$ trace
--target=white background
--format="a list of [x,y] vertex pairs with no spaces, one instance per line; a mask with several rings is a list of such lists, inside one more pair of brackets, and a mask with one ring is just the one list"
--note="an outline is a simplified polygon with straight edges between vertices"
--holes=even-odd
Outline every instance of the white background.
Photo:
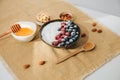
[[107,13],[109,13],[120,17],[120,0],[65,0],[68,1],[74,4],[88,8],[89,8],[100,11]]

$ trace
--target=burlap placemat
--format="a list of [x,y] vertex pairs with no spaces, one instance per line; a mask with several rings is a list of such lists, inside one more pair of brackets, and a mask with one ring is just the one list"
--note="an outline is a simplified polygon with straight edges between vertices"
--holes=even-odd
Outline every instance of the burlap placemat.
[[[11,71],[17,78],[15,79],[24,80],[81,80],[86,76],[91,73],[111,59],[119,53],[120,53],[120,37],[113,33],[111,31],[99,24],[95,27],[98,29],[102,29],[104,31],[101,33],[94,32],[96,33],[91,32],[92,27],[93,28],[90,22],[94,21],[82,12],[75,8],[71,5],[61,0],[36,0],[32,1],[28,0],[0,0],[0,34],[8,29],[10,25],[18,21],[31,21],[35,22],[35,15],[39,12],[46,12],[50,15],[52,19],[56,19],[59,18],[59,13],[63,12],[64,11],[70,12],[73,14],[75,23],[77,23],[80,27],[82,33],[86,33],[88,35],[84,38],[81,38],[76,48],[70,49],[64,49],[54,48],[49,46],[40,40],[38,32],[39,32],[39,28],[38,26],[38,31],[34,40],[30,42],[27,42],[23,43],[16,40],[11,36],[9,35],[5,37],[0,39],[0,54],[3,59],[8,66],[8,67]],[[79,54],[60,64],[56,65],[55,63],[58,58],[66,55],[74,51],[75,50],[80,49],[81,46],[87,42],[87,41],[91,41],[95,43],[96,45],[96,49],[90,52],[83,52]],[[42,66],[38,65],[39,60],[43,60],[47,61],[45,65]],[[25,65],[27,63],[31,65],[31,67],[25,70],[23,67],[24,63]]]

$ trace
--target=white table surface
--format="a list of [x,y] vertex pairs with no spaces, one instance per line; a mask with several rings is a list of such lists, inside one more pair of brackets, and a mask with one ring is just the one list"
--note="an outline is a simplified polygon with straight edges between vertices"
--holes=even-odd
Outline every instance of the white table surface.
[[[102,67],[96,71],[92,74],[85,78],[85,80],[120,80],[120,55],[116,57]],[[75,6],[90,16],[96,20],[110,29],[117,34],[120,35],[120,18],[115,16],[103,13],[89,9],[81,7]],[[8,71],[2,60],[0,62],[0,80],[14,80],[12,76]]]

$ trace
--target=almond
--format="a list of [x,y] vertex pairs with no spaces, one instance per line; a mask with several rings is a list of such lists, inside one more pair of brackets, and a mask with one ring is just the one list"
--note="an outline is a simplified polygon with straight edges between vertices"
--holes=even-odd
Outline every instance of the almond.
[[81,37],[86,37],[86,35],[87,34],[83,33],[82,32]]
[[30,64],[27,64],[23,65],[24,69],[26,69],[30,67]]
[[102,30],[100,29],[96,32],[101,33],[102,33]]
[[95,27],[97,24],[96,22],[93,22],[92,25],[93,26]]
[[43,65],[47,62],[44,61],[39,61],[39,65]]
[[90,31],[95,32],[98,30],[95,28],[94,28]]

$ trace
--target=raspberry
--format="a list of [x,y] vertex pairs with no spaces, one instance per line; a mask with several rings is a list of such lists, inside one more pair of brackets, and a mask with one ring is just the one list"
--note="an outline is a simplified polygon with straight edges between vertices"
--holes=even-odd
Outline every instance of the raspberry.
[[60,39],[59,37],[58,42],[61,43],[62,41],[61,37]]
[[65,35],[68,36],[71,34],[68,32],[66,32]]
[[57,41],[60,37],[60,36],[59,33],[55,38]]
[[65,31],[61,31],[60,34],[63,34],[61,35],[65,34]]
[[63,22],[62,21],[61,26],[65,26],[66,24],[67,23]]
[[61,28],[61,31],[65,31],[65,28]]
[[52,44],[53,46],[57,46],[58,45],[58,41],[53,41]]
[[61,28],[64,28],[64,26],[61,26]]
[[65,36],[66,35],[62,35],[61,38],[64,38]]

